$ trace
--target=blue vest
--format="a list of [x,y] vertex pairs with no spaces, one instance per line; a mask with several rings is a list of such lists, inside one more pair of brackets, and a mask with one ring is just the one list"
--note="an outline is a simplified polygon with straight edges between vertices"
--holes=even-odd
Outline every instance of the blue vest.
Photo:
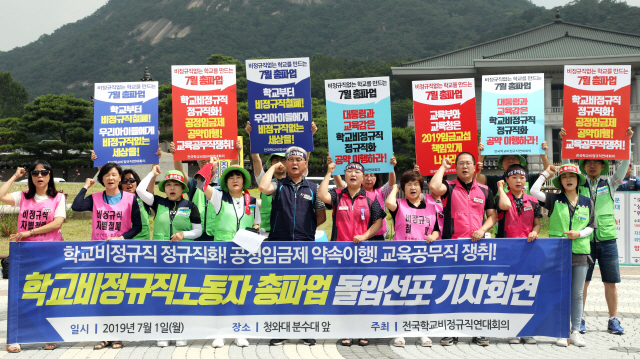
[[271,196],[273,197],[270,224],[271,230],[269,236],[269,241],[314,241],[317,222],[314,206],[317,194],[318,185],[307,181],[306,179],[302,181],[297,191],[294,191],[292,182],[288,176],[283,179],[278,180],[276,188],[274,192]]

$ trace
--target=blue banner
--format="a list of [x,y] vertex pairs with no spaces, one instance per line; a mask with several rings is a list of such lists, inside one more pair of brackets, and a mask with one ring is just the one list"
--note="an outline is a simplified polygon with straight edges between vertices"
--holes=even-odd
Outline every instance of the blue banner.
[[365,171],[369,173],[385,173],[392,172],[394,167],[390,163],[393,153],[390,99],[390,82],[388,77],[325,80],[325,88],[328,134],[329,153],[336,164],[335,175],[344,174],[346,165],[351,162],[359,162],[365,167]]
[[311,106],[310,71],[310,63],[309,58],[292,58],[288,59],[274,59],[246,60],[246,69],[248,98],[249,120],[252,127],[251,136],[251,153],[272,153],[285,152],[290,146],[298,146],[309,152],[313,152],[313,142],[311,128],[312,117]]
[[159,142],[158,123],[158,82],[124,82],[122,83],[96,83],[94,91],[94,127],[93,148],[97,156],[94,166],[99,167],[109,162],[113,162],[124,165],[159,164],[159,158],[156,154]]
[[539,239],[530,243],[523,239],[483,239],[479,243],[468,240],[442,241],[429,244],[418,242],[265,242],[258,254],[250,254],[233,243],[140,241],[80,242],[23,242],[10,244],[8,343],[114,340],[203,339],[219,337],[277,338],[416,337],[421,335],[506,337],[531,336],[568,337],[571,272],[571,241],[567,239]]
[[541,144],[545,141],[544,114],[544,74],[540,73],[534,74],[487,75],[482,77],[481,142],[485,145],[482,155],[493,155],[516,154],[523,155],[544,154]]

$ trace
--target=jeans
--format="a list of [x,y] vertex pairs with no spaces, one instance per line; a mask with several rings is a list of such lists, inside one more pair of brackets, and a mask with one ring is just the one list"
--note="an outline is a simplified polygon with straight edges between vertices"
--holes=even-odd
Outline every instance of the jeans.
[[[597,262],[599,266],[601,277],[603,283],[620,283],[621,281],[619,269],[619,262],[618,249],[616,239],[601,241],[593,241],[590,243],[591,249],[591,256],[595,262]],[[595,263],[589,267],[586,281],[591,281]]]
[[583,291],[587,272],[589,265],[580,265],[578,266],[573,266],[572,269],[571,296],[571,331],[580,329],[581,320],[583,312]]

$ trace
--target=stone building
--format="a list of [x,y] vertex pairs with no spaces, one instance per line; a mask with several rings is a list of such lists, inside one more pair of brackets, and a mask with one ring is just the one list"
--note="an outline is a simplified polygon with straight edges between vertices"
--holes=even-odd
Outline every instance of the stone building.
[[[636,164],[640,159],[640,146],[636,145],[640,134],[640,36],[564,22],[558,12],[554,22],[502,38],[428,58],[411,62],[392,68],[392,73],[401,84],[407,93],[411,94],[411,81],[464,78],[475,78],[478,129],[480,128],[481,108],[481,79],[483,75],[530,73],[545,73],[545,138],[549,146],[549,158],[554,163],[560,162],[561,141],[558,133],[562,125],[564,80],[563,75],[564,65],[631,65],[631,124],[635,133],[631,140],[632,156]],[[529,170],[540,171],[540,156],[528,156]],[[497,156],[487,156],[484,167],[490,170],[496,168]],[[413,114],[409,114],[408,126],[414,126]]]

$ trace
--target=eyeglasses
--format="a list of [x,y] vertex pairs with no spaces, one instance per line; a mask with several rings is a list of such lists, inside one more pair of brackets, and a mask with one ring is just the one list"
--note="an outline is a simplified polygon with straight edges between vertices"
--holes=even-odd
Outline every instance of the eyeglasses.
[[296,163],[300,163],[304,161],[304,159],[302,158],[295,158],[289,157],[291,158],[287,158],[288,163],[289,162],[293,162],[295,161]]
[[469,167],[474,166],[474,163],[472,162],[459,162],[457,165],[464,167]]
[[271,159],[271,163],[273,163],[284,162],[285,160],[284,158],[280,157],[274,157]]
[[31,174],[32,176],[37,177],[38,175],[42,175],[44,177],[50,174],[50,171],[48,170],[43,170],[37,171],[39,170],[35,170],[31,172]]
[[129,183],[134,183],[137,181],[133,178],[129,178],[131,179],[126,179],[122,180],[123,185],[124,184]]

